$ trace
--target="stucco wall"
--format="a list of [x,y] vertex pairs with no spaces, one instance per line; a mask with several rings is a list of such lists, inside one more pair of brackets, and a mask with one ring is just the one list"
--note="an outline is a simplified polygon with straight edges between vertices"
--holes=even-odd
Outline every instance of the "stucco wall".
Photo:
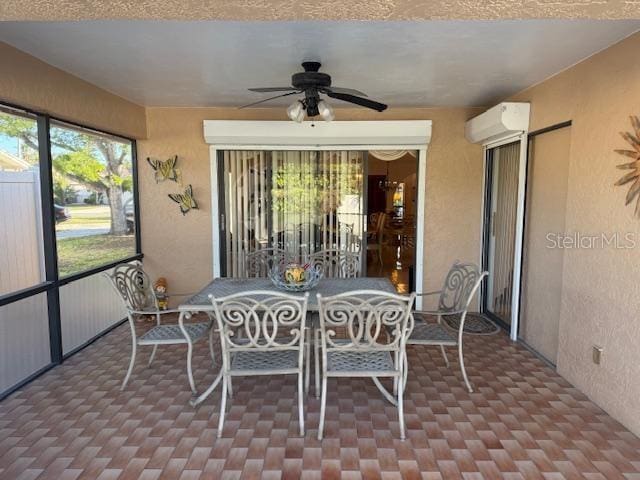
[[211,0],[207,2],[196,0],[139,0],[135,2],[128,0],[114,0],[107,2],[100,0],[53,2],[49,0],[4,0],[0,5],[0,19],[13,20],[69,20],[92,19],[177,19],[200,20],[204,19],[227,20],[397,20],[490,19],[509,18],[513,19],[530,18],[638,18],[640,7],[637,2],[626,0],[582,0],[575,2],[564,2],[544,0],[521,2],[498,0],[486,0],[479,2],[464,0],[377,0],[361,1],[325,0],[321,2],[306,0],[292,2],[288,0],[247,0],[243,1]]
[[[142,245],[145,256],[145,265],[153,277],[164,274],[172,287],[184,292],[197,290],[212,277],[212,251],[210,194],[211,190],[209,149],[203,138],[203,120],[208,119],[286,120],[284,108],[247,110],[208,108],[148,108],[147,113],[149,138],[138,143],[141,168],[139,178],[142,215]],[[433,136],[427,159],[425,262],[426,289],[437,289],[452,261],[458,259],[477,261],[479,256],[482,171],[481,148],[464,140],[464,121],[482,111],[478,109],[455,108],[451,109],[392,109],[382,114],[371,113],[363,109],[337,109],[336,117],[341,120],[404,119],[429,119],[433,121]],[[192,183],[200,209],[183,216],[166,194],[177,190],[177,185],[172,182],[157,185],[145,158],[149,156],[163,159],[177,154],[185,183]]]
[[[640,220],[633,217],[633,208],[623,206],[627,188],[615,187],[614,183],[624,172],[614,168],[623,159],[612,150],[628,147],[617,132],[630,130],[628,115],[640,113],[640,63],[637,58],[640,47],[640,34],[636,34],[564,72],[515,96],[511,100],[532,102],[532,130],[565,120],[572,120],[565,226],[568,234],[601,235],[632,234],[638,243],[635,249],[617,249],[612,246],[589,249],[568,249],[564,251],[558,361],[557,368],[562,375],[635,433],[640,434],[640,327],[638,316],[640,309]],[[601,365],[595,365],[591,359],[593,344],[605,347]]]
[[528,344],[554,364],[557,363],[559,324],[561,310],[564,250],[548,248],[547,232],[565,232],[566,205],[571,134],[571,127],[566,127],[533,137],[530,141],[529,146],[526,211],[526,223],[524,243],[523,281],[522,285],[523,291],[519,334]]
[[50,65],[7,44],[0,42],[0,100],[47,113],[63,119],[134,138],[142,138],[146,136],[146,121],[144,108]]

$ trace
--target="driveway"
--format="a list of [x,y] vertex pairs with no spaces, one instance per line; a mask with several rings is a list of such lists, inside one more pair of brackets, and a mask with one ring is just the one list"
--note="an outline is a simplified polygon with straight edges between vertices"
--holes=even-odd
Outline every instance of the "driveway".
[[108,234],[110,230],[110,211],[108,206],[102,205],[69,205],[67,208],[71,216],[69,220],[56,225],[56,239],[62,239],[75,238],[96,235]]
[[110,230],[107,226],[107,228],[101,227],[87,227],[77,228],[59,231],[56,232],[56,237],[58,240],[62,239],[83,237],[86,236],[108,234]]

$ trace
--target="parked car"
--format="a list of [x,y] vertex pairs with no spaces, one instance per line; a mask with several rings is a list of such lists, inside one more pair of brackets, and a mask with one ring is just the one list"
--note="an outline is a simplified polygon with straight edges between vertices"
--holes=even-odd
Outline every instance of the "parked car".
[[135,222],[134,207],[133,200],[132,198],[125,202],[123,207],[124,209],[125,218],[127,226],[127,233],[133,234],[135,230]]
[[70,219],[71,215],[68,209],[68,208],[55,204],[54,205],[55,217],[55,221],[56,223],[60,223]]

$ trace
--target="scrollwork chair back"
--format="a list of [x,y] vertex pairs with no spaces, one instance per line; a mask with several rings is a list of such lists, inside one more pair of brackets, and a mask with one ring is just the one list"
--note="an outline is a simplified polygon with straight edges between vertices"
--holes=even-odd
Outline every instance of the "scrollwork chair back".
[[267,277],[269,271],[275,266],[286,261],[286,256],[284,251],[276,248],[268,248],[255,251],[247,254],[245,260],[245,277],[250,278],[262,278]]
[[120,296],[126,307],[130,311],[158,310],[157,300],[154,294],[150,279],[138,261],[130,264],[121,264],[115,267],[109,277],[113,286]]
[[235,351],[262,350],[300,350],[301,360],[304,340],[304,334],[308,296],[295,296],[273,291],[250,291],[218,298],[212,297],[212,301],[220,333],[223,350],[223,354]]
[[403,349],[408,335],[409,317],[414,295],[404,296],[372,290],[372,291],[363,290],[324,298],[319,295],[321,344],[326,353],[331,350],[340,351],[397,351]]
[[456,261],[451,268],[447,275],[440,295],[438,309],[443,312],[458,312],[464,310],[469,299],[469,296],[480,277],[481,273],[476,265],[471,263],[461,263]]
[[323,273],[325,278],[354,278],[360,275],[361,265],[361,258],[359,253],[344,250],[332,249],[317,251],[309,256],[309,261],[313,267],[319,267]]

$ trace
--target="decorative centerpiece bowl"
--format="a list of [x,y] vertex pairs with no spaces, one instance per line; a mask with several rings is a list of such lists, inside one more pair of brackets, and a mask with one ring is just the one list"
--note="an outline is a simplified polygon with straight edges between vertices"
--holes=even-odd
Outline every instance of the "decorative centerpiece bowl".
[[313,289],[318,283],[323,276],[323,272],[317,267],[311,267],[309,264],[303,265],[293,263],[281,266],[274,266],[269,272],[269,277],[275,286],[280,289],[292,292],[303,292]]

